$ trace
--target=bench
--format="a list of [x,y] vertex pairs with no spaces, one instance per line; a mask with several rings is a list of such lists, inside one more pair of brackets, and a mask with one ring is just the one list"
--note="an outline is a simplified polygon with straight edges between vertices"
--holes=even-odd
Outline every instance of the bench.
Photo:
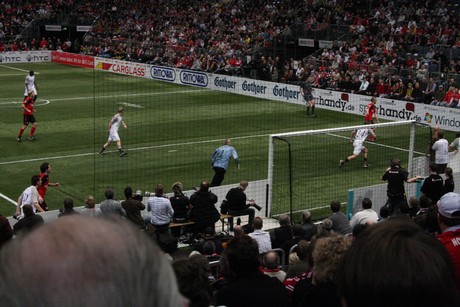
[[171,222],[169,225],[169,228],[172,228],[184,226],[191,225],[195,224],[195,222],[188,220],[190,221],[187,221],[180,223]]
[[222,231],[225,231],[225,220],[227,220],[227,230],[229,233],[230,229],[230,225],[228,221],[229,218],[234,218],[235,216],[228,214],[221,214],[220,216],[220,220],[222,224]]
[[[222,225],[222,231],[225,231],[225,224],[227,219],[227,231],[231,230],[230,229],[230,224],[228,223],[228,219],[231,218],[235,217],[235,216],[228,214],[221,214],[219,220],[221,221]],[[172,222],[169,224],[169,228],[172,228],[186,226],[195,224],[195,222],[190,220],[188,220],[188,221],[180,223]]]

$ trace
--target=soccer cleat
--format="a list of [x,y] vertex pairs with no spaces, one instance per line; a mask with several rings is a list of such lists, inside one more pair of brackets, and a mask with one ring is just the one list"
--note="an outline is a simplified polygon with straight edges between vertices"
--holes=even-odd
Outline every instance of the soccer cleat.
[[339,163],[339,167],[342,168],[344,166],[345,162],[344,160],[340,160]]
[[314,113],[310,116],[313,118],[317,117],[316,116],[316,114]]
[[21,137],[19,136],[16,138],[17,142],[21,142]]
[[103,156],[104,154],[103,150],[102,152],[101,150],[99,153],[100,156]]
[[127,152],[124,152],[124,151],[120,153],[119,156],[122,157],[123,157],[127,155]]
[[369,166],[367,162],[365,162],[363,167],[366,168],[370,167]]
[[34,136],[30,136],[28,139],[28,140],[33,141],[37,140],[36,139]]

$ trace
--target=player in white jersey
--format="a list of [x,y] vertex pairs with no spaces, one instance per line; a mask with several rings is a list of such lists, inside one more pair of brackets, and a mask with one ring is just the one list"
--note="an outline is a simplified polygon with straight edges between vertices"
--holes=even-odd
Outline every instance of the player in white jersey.
[[344,164],[358,157],[362,151],[364,153],[364,167],[367,168],[368,166],[368,150],[363,144],[366,139],[369,135],[372,135],[374,139],[378,139],[375,133],[372,129],[368,128],[360,128],[362,129],[355,130],[351,133],[350,141],[353,145],[353,154],[344,160],[340,160],[339,166],[340,168],[344,166]]
[[103,155],[105,150],[109,147],[111,143],[115,141],[116,142],[120,157],[124,157],[127,153],[122,149],[121,140],[119,136],[118,131],[121,124],[125,128],[127,128],[127,126],[124,122],[122,117],[124,109],[121,107],[118,108],[118,113],[113,116],[109,123],[108,131],[107,131],[109,135],[108,140],[103,146],[99,153],[101,155]]
[[24,96],[27,97],[29,92],[32,91],[35,93],[34,96],[34,100],[36,100],[38,93],[37,91],[38,87],[36,82],[35,79],[34,71],[32,70],[30,70],[28,75],[25,78],[25,87]]
[[31,205],[34,212],[38,211],[43,213],[44,211],[39,204],[39,196],[37,188],[41,186],[41,179],[39,175],[34,175],[31,179],[31,186],[25,189],[18,199],[15,216],[19,219],[23,217],[22,209],[24,205]]

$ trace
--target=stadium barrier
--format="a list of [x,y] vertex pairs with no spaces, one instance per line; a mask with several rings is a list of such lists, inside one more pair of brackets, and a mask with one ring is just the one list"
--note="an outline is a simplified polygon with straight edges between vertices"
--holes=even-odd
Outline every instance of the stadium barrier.
[[[259,211],[256,211],[256,216],[265,217],[265,218],[269,216],[270,208],[268,207],[267,196],[267,188],[268,180],[260,180],[258,181],[251,181],[245,191],[248,199],[255,199],[253,200],[263,208]],[[215,205],[216,209],[220,212],[220,206],[227,193],[230,189],[238,186],[238,184],[232,184],[216,187],[209,188],[213,193],[217,195],[219,201]],[[39,213],[44,219],[45,223],[58,219],[59,210],[51,210],[43,213]],[[222,215],[218,222],[222,223],[222,228],[224,231],[224,221],[232,216],[229,215]],[[146,209],[141,212],[144,219],[150,217],[150,213]],[[8,217],[11,227],[18,221],[12,217]],[[189,197],[196,191],[193,190],[188,190],[183,193]],[[148,196],[144,196],[142,202],[147,206]],[[84,206],[74,207],[74,210],[79,211]],[[167,193],[166,197],[172,197],[173,193]],[[96,204],[97,208],[101,204]],[[180,223],[176,226],[182,226]]]
[[[353,214],[361,210],[361,205],[362,199],[367,197],[373,201],[373,205],[372,209],[379,213],[381,207],[382,207],[386,204],[387,196],[386,192],[387,186],[387,182],[380,184],[371,186],[352,189],[348,190],[347,212],[347,216],[351,219]],[[413,177],[419,175],[426,178],[429,174],[426,170],[428,169],[429,161],[428,157],[419,157],[413,160],[413,174],[409,174],[409,177]],[[405,187],[407,199],[414,196],[419,198],[422,194],[420,190],[423,183],[423,178],[412,184],[405,184]],[[460,175],[460,154],[456,154],[452,152],[449,155],[449,159],[448,166],[452,168],[454,180]],[[456,184],[453,192],[460,193],[460,186]],[[441,176],[445,179],[445,175]]]

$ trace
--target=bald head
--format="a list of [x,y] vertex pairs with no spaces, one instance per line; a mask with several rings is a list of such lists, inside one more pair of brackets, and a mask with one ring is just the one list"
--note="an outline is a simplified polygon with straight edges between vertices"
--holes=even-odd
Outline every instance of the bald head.
[[[6,306],[136,306],[180,306],[183,300],[177,289],[176,281],[171,268],[161,250],[148,239],[144,234],[137,231],[129,224],[118,221],[118,223],[81,216],[70,216],[45,225],[22,239],[15,240],[3,249],[0,258],[0,296]],[[40,255],[46,261],[37,261],[36,255]],[[152,257],[156,260],[151,262]]]
[[269,269],[277,269],[279,266],[280,259],[278,254],[276,252],[270,251],[271,252],[267,252],[267,253],[264,257],[263,262],[265,267]]

